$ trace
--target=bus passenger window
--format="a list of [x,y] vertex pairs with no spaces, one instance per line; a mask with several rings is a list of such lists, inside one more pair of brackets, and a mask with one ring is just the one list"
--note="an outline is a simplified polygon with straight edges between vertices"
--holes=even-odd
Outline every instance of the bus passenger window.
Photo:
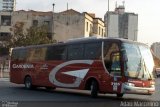
[[86,59],[100,59],[101,55],[101,44],[99,43],[92,43],[90,44],[85,44],[84,48],[85,46],[84,57]]
[[83,45],[81,44],[77,44],[79,45],[72,45],[68,46],[68,60],[78,60],[83,59],[84,51]]

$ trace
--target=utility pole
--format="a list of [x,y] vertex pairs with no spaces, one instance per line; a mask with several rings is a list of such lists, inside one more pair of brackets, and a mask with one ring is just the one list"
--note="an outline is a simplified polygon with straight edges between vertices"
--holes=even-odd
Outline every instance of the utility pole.
[[109,25],[109,0],[108,1],[108,5],[107,18],[107,38],[109,35],[109,27],[108,29]]
[[52,15],[53,19],[51,20],[53,20],[52,27],[52,35],[51,39],[53,40],[54,36],[55,36],[54,29],[54,8],[55,4],[54,3],[52,4],[53,8],[53,14]]

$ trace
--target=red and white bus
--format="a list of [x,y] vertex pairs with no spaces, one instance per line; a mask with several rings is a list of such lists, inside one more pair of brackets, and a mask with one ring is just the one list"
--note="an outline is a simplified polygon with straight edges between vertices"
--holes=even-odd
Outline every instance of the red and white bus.
[[144,44],[123,39],[113,38],[91,38],[89,39],[82,39],[72,40],[64,43],[60,43],[44,45],[31,46],[14,48],[12,51],[11,57],[10,81],[14,83],[21,84],[25,84],[26,89],[30,89],[34,87],[41,87],[52,88],[54,89],[58,87],[61,88],[69,88],[83,90],[91,90],[91,96],[96,97],[98,93],[106,93],[117,94],[117,97],[122,97],[124,93],[136,94],[140,94],[151,95],[155,90],[155,85],[153,73],[154,69],[154,63],[153,59],[152,54],[149,47]]

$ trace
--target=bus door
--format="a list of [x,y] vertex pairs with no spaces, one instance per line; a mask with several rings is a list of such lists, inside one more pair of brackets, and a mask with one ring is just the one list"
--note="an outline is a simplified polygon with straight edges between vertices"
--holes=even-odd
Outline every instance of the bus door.
[[106,42],[105,44],[104,42],[104,63],[106,68],[106,72],[109,74],[109,78],[106,80],[108,81],[107,84],[107,91],[113,93],[111,92],[117,93],[121,93],[122,80],[121,63],[120,58],[121,60],[120,55],[120,49],[118,43],[109,42],[111,43]]
[[121,73],[122,75],[121,69],[120,56],[120,52],[113,52],[111,55],[111,63],[112,61],[111,65],[111,69],[110,73],[111,81],[110,82],[112,83],[110,83],[112,91],[112,92],[121,93],[122,89],[121,91],[122,83],[122,77]]

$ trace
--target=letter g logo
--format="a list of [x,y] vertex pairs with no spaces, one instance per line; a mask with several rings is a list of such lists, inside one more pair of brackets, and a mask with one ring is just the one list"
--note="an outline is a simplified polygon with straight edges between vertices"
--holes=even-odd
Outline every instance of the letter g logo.
[[[65,62],[59,65],[52,69],[52,70],[49,75],[49,81],[55,85],[57,86],[64,87],[79,87],[80,83],[80,81],[84,78],[81,78],[77,77],[74,83],[68,84],[63,83],[58,81],[58,79],[57,81],[55,76],[58,71],[62,68],[68,65],[73,64],[87,64],[91,65],[93,62],[93,60],[74,60],[72,61]],[[90,69],[85,69],[81,70],[78,70],[83,73],[84,73],[84,76],[82,77],[86,77],[85,76],[89,70]],[[66,74],[68,73],[63,73]]]

